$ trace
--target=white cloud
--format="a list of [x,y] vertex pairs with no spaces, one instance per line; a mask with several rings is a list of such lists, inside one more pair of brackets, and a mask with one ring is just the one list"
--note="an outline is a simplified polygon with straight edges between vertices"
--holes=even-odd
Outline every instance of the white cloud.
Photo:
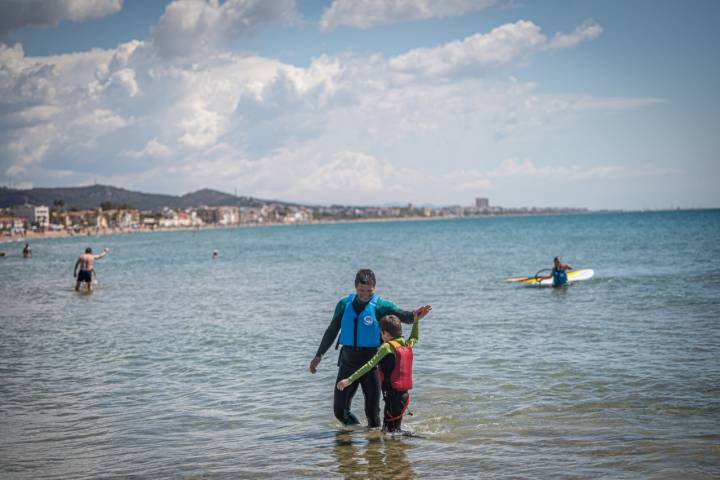
[[170,156],[172,152],[170,148],[157,140],[155,137],[146,144],[142,150],[138,151],[126,151],[124,155],[134,158],[162,158]]
[[74,22],[81,22],[91,19],[99,18],[119,12],[122,8],[123,0],[1,0],[0,5],[0,37],[12,30],[30,25],[39,26],[56,25],[60,22],[66,20]]
[[397,23],[399,22],[461,15],[468,12],[482,10],[495,4],[497,0],[334,0],[332,4],[326,9],[320,21],[321,30],[331,30],[339,26],[343,25],[365,29],[377,25]]
[[547,45],[548,48],[566,48],[574,46],[583,41],[590,40],[598,37],[603,32],[603,28],[593,20],[587,20],[580,25],[570,34],[556,33],[552,40]]
[[354,194],[361,192],[370,194],[380,192],[385,188],[383,170],[388,167],[379,162],[375,157],[359,152],[339,152],[331,161],[321,165],[309,175],[300,179],[298,187],[302,190],[316,191],[322,188]]
[[216,0],[176,0],[167,6],[158,24],[153,30],[153,42],[160,54],[167,57],[184,56],[212,51],[233,39],[252,34],[258,25],[275,21],[288,21],[295,17],[295,0],[228,0],[221,4]]
[[476,72],[512,62],[539,49],[569,47],[581,41],[595,38],[603,29],[593,22],[587,22],[577,28],[573,34],[567,35],[558,34],[553,42],[549,42],[539,27],[530,21],[521,20],[514,23],[506,24],[495,28],[486,34],[477,33],[460,41],[453,41],[437,47],[416,49],[390,59],[389,64],[396,72],[413,76],[432,77],[443,77],[460,75],[468,71]]
[[621,172],[623,168],[616,166],[594,166],[589,168],[577,166],[537,166],[532,160],[526,159],[517,159],[512,158],[503,160],[499,166],[485,174],[489,178],[508,177],[537,177],[552,178],[554,177],[566,180],[577,180],[601,177],[606,177],[612,174]]
[[[540,94],[536,84],[515,80],[489,80],[464,73],[476,68],[490,69],[544,49],[550,44],[537,25],[522,21],[430,49],[412,51],[389,60],[378,54],[360,58],[349,54],[317,57],[305,68],[258,56],[232,54],[208,43],[204,55],[191,58],[157,55],[157,36],[150,42],[131,41],[112,49],[46,57],[26,57],[21,47],[0,45],[0,163],[0,170],[20,180],[32,178],[34,182],[80,184],[93,179],[141,190],[179,193],[204,187],[238,190],[253,196],[322,203],[447,202],[478,190],[496,188],[496,183],[517,178],[569,175],[579,179],[602,176],[602,167],[549,167],[542,161],[511,160],[496,166],[513,140],[563,127],[577,116],[599,111],[620,111],[658,103],[659,99]],[[175,2],[172,8],[205,13],[188,16],[190,37],[200,39],[210,25],[222,25],[214,15],[227,6],[259,8],[255,2],[197,3]],[[160,24],[178,26],[172,35],[183,32],[181,15],[163,19]]]
[[116,88],[122,90],[123,93],[130,97],[134,97],[140,95],[141,91],[136,80],[135,71],[129,68],[124,68],[113,73],[110,76],[108,80],[103,86],[104,89],[111,88]]

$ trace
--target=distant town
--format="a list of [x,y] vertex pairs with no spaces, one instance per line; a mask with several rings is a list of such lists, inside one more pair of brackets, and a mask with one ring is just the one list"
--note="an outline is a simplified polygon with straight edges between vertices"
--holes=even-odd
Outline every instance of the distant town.
[[[141,209],[107,200],[100,203],[98,207],[81,209],[65,203],[62,199],[54,200],[52,205],[35,205],[27,202],[27,197],[25,203],[0,208],[0,235],[7,240],[24,237],[81,235],[122,232],[186,229],[220,227],[299,224],[378,220],[447,218],[510,215],[526,215],[584,213],[589,210],[581,208],[542,208],[538,207],[508,208],[491,205],[488,198],[476,198],[474,206],[418,207],[411,204],[402,207],[324,206],[311,206],[295,205],[284,202],[260,201],[253,199],[253,206],[221,205],[178,208],[165,207],[150,209]],[[226,201],[235,201],[238,197],[229,197]]]

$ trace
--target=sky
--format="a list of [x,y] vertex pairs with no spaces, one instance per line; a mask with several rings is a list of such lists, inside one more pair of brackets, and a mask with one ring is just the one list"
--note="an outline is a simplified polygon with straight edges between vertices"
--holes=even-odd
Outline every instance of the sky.
[[391,205],[472,205],[479,196],[500,207],[580,207],[594,209],[720,208],[720,2],[712,0],[330,0],[3,0],[0,4],[0,185],[22,188],[103,184],[152,193],[182,195],[205,187],[246,196],[311,204]]

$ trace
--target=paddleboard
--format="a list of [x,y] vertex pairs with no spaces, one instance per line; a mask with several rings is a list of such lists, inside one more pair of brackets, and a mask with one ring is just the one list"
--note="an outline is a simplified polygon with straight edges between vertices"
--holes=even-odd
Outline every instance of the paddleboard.
[[[551,275],[543,275],[541,276],[511,278],[506,280],[507,282],[511,282],[541,286],[553,286],[553,280]],[[567,281],[570,283],[591,279],[594,275],[594,270],[590,269],[580,269],[578,270],[573,270],[567,271]]]

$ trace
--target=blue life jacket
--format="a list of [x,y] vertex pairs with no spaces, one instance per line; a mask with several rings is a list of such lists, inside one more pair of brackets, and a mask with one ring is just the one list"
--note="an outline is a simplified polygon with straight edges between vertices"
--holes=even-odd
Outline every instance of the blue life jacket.
[[567,284],[567,275],[566,270],[562,269],[555,269],[554,267],[552,271],[553,283],[554,286],[561,286]]
[[347,297],[347,301],[343,315],[341,319],[341,330],[339,339],[339,343],[345,346],[360,347],[378,347],[381,343],[381,334],[378,320],[376,316],[376,304],[380,298],[378,295],[374,295],[360,314],[356,314],[352,304],[357,294],[351,294]]

